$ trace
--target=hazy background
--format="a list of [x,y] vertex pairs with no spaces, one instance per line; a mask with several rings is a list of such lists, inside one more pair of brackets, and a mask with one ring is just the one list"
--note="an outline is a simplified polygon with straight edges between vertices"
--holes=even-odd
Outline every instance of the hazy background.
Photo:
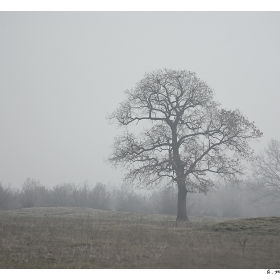
[[124,173],[119,169],[115,170],[104,162],[111,151],[114,137],[119,131],[116,126],[108,124],[105,118],[107,114],[113,111],[124,98],[123,91],[131,88],[148,72],[161,68],[184,69],[195,72],[215,90],[217,100],[227,109],[240,109],[264,134],[262,141],[253,147],[259,152],[272,137],[280,140],[279,122],[280,118],[280,12],[0,12],[0,181],[13,187],[20,187],[27,177],[31,177],[48,186],[68,182],[79,183],[88,180],[94,184],[98,181],[117,184],[121,182]]

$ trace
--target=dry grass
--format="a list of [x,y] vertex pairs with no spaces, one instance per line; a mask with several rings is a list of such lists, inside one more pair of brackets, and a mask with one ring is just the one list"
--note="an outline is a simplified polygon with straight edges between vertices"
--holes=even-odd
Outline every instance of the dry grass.
[[251,219],[229,220],[206,217],[190,217],[190,222],[176,227],[174,216],[151,215],[142,215],[133,213],[109,212],[98,210],[75,208],[33,208],[0,212],[0,268],[263,268],[280,267],[280,218],[272,217]]

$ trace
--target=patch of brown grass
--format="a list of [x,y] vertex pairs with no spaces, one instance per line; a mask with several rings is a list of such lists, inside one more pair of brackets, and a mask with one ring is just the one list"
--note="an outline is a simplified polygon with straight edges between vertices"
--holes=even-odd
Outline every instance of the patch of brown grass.
[[75,208],[32,208],[0,212],[0,268],[261,268],[280,267],[279,251],[280,247],[279,226],[279,218],[272,217],[252,219],[231,220],[225,221],[217,218],[203,217],[190,217],[190,222],[176,227],[175,216],[151,215],[144,215],[132,213],[112,212],[98,210]]

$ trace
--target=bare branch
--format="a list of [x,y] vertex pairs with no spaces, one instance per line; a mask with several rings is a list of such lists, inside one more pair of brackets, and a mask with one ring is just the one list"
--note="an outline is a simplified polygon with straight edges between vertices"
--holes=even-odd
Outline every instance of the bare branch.
[[113,152],[109,159],[112,164],[123,166],[127,171],[127,178],[133,181],[136,180],[146,185],[155,185],[164,178],[168,178],[179,187],[192,191],[196,188],[200,191],[206,192],[213,184],[211,180],[207,178],[207,174],[218,174],[230,178],[242,173],[241,159],[250,160],[253,152],[248,144],[248,140],[261,137],[262,133],[256,128],[253,122],[249,122],[238,110],[232,111],[220,109],[219,104],[213,100],[214,92],[206,83],[196,77],[195,73],[186,71],[177,71],[165,69],[145,74],[144,78],[138,83],[134,89],[126,91],[127,99],[121,103],[118,109],[109,116],[109,120],[114,120],[121,126],[128,127],[131,123],[147,122],[150,126],[137,135],[130,133],[126,131],[123,135],[116,137]]

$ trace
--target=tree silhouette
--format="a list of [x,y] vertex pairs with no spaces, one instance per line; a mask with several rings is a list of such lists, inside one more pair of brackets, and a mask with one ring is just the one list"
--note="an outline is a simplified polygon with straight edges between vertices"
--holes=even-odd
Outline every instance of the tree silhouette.
[[[108,159],[111,164],[123,166],[127,171],[126,180],[136,181],[147,187],[153,187],[166,177],[171,184],[177,184],[178,190],[177,220],[188,220],[186,209],[186,193],[198,191],[206,193],[213,184],[213,182],[207,173],[219,174],[231,179],[242,173],[241,159],[249,159],[253,153],[248,144],[248,139],[261,137],[262,133],[237,110],[232,111],[220,109],[219,104],[213,100],[213,90],[203,81],[196,77],[195,73],[187,71],[177,71],[165,69],[145,74],[144,78],[138,83],[134,89],[125,91],[127,97],[109,117],[110,120],[115,121],[122,127],[126,127],[125,133],[115,138],[112,155]],[[129,131],[130,125],[146,122],[146,127],[137,135]]]
[[266,202],[270,204],[274,203],[279,204],[280,198],[280,141],[275,139],[271,139],[266,147],[263,152],[259,154],[259,155],[253,163],[253,175],[250,181],[250,185],[253,190],[257,193],[257,197],[256,201],[261,201]]

